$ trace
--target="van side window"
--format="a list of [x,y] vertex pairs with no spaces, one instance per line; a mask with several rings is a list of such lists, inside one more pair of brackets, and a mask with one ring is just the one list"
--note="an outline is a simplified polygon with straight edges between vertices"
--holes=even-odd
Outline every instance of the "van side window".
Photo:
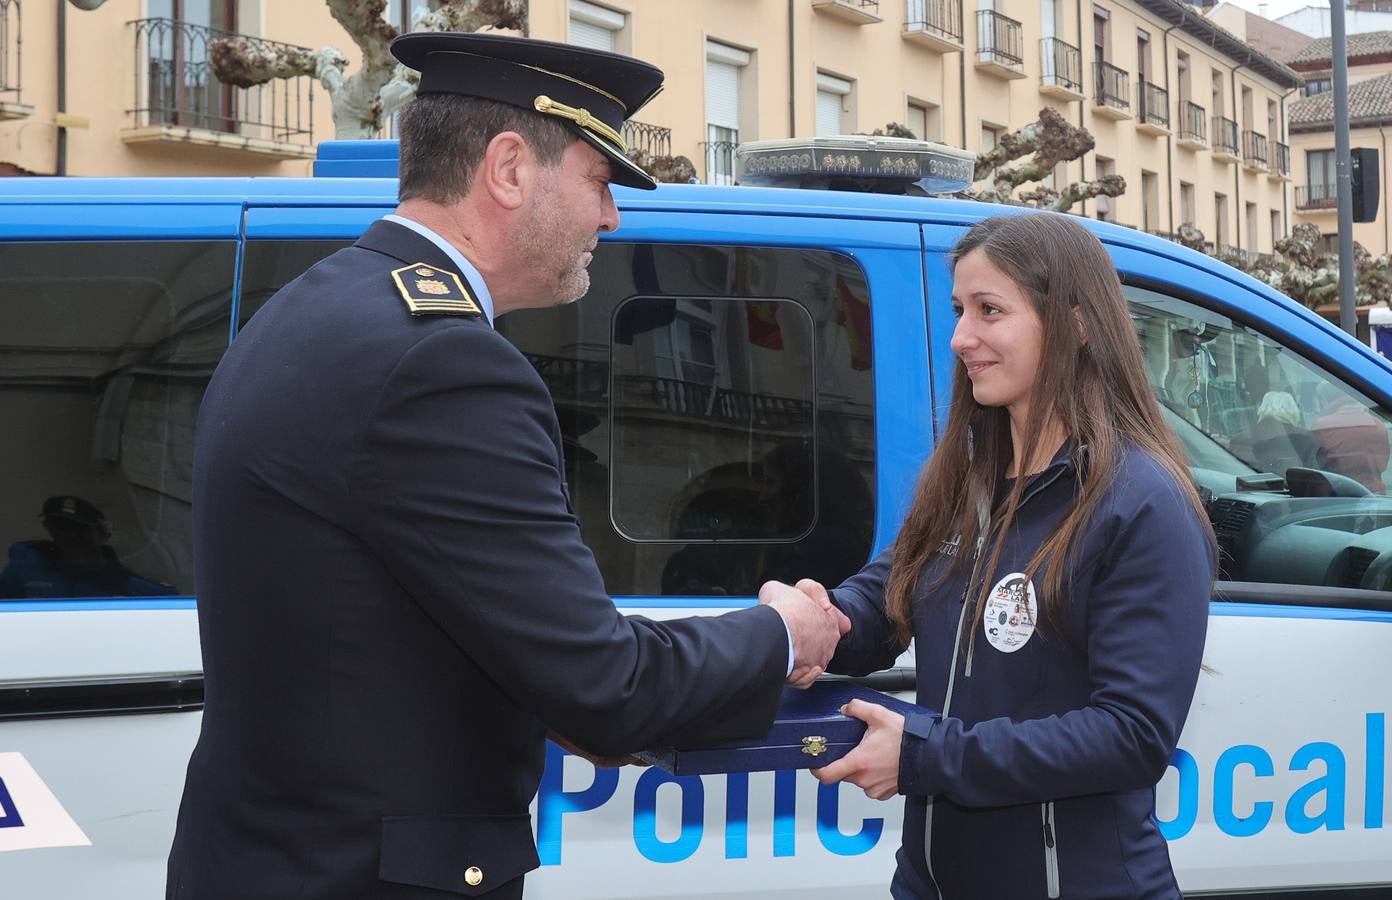
[[88,242],[0,243],[0,417],[10,438],[0,445],[0,543],[6,552],[0,576],[0,598],[39,598],[192,595],[194,577],[190,517],[194,427],[201,398],[228,340],[236,248],[234,242]]
[[534,363],[554,396],[563,437],[570,493],[586,542],[594,551],[611,593],[649,595],[752,595],[764,579],[812,577],[833,585],[854,572],[869,558],[874,520],[874,426],[869,294],[864,275],[849,258],[826,251],[604,243],[590,268],[591,290],[578,303],[552,309],[514,312],[497,325]]
[[[1145,357],[1148,378],[1166,416],[1186,449],[1195,478],[1210,499],[1209,509],[1222,554],[1220,580],[1382,591],[1392,591],[1392,454],[1392,417],[1352,386],[1292,349],[1244,324],[1184,300],[1129,284],[1125,289]],[[1322,592],[1336,602],[1338,593]]]

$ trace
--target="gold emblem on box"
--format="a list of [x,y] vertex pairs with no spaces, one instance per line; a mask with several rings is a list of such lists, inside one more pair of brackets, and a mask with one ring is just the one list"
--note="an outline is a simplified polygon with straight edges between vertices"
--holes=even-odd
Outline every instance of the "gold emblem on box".
[[802,739],[803,748],[802,753],[812,756],[818,756],[826,752],[828,748],[828,739],[823,736],[807,736]]

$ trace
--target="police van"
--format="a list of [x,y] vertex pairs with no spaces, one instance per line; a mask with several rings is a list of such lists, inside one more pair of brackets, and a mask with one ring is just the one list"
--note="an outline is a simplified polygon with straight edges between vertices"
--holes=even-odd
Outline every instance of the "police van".
[[[190,528],[190,478],[197,406],[222,352],[279,287],[360,234],[396,203],[393,142],[324,144],[314,179],[6,179],[0,192],[0,535],[7,552],[0,578],[0,896],[17,900],[157,897],[202,698]],[[623,222],[596,250],[589,296],[569,307],[512,313],[497,324],[539,371],[556,401],[574,506],[618,608],[654,617],[706,614],[750,604],[762,579],[810,577],[835,585],[892,541],[918,471],[945,420],[953,361],[948,252],[973,222],[1004,208],[933,197],[740,185],[614,191]],[[1274,890],[1392,897],[1392,835],[1387,720],[1392,711],[1392,366],[1369,348],[1256,280],[1174,242],[1088,219],[1121,273],[1153,389],[1184,446],[1223,551],[1200,684],[1188,724],[1155,801],[1182,889],[1194,897]],[[599,769],[551,745],[533,819],[542,867],[527,877],[529,898],[883,897],[902,825],[902,804],[872,802],[850,785],[823,787],[803,771],[675,778],[653,768]],[[923,188],[960,177],[963,160],[951,151],[886,142],[755,149],[741,156],[743,180],[859,187],[883,171]],[[912,654],[869,680],[883,691],[912,689]]]

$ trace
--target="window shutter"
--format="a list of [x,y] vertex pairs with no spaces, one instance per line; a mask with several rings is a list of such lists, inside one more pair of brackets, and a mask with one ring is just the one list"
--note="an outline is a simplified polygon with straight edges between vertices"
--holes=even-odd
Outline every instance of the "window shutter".
[[614,31],[608,28],[590,23],[571,17],[569,25],[569,43],[577,46],[612,52],[616,49]]
[[734,65],[708,58],[706,69],[706,115],[708,124],[731,129],[738,129],[740,124],[739,81],[739,68]]
[[842,95],[818,89],[816,101],[816,119],[815,130],[817,136],[837,135],[841,133]]
[[910,104],[907,108],[906,125],[918,140],[927,140],[927,133],[926,110],[922,107]]

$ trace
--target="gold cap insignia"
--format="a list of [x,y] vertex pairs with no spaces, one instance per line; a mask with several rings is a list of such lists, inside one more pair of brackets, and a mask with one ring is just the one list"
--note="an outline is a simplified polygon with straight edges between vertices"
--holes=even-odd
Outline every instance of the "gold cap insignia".
[[[482,310],[462,280],[456,273],[436,269],[421,263],[415,263],[392,271],[391,276],[412,316],[438,315],[457,316],[482,316]],[[431,277],[411,277],[407,276],[435,276]]]

